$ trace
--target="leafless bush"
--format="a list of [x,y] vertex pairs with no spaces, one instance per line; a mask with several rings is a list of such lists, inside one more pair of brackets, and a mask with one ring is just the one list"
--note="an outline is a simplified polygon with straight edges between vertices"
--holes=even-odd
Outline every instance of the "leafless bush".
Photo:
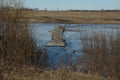
[[[36,54],[40,54],[39,57],[42,53],[43,56],[42,52],[40,53],[35,49],[36,47],[35,43],[32,37],[32,34],[29,27],[30,27],[28,22],[30,21],[25,17],[24,12],[24,11],[21,7],[21,3],[19,1],[15,0],[10,0],[14,2],[11,3],[15,5],[12,8],[10,3],[11,2],[9,2],[5,0],[1,0],[0,3],[1,3],[0,8],[0,56],[1,62],[5,63],[7,65],[17,65],[26,64],[30,64],[31,60],[31,56]],[[7,4],[7,8],[6,6]],[[46,57],[46,54],[45,55]]]

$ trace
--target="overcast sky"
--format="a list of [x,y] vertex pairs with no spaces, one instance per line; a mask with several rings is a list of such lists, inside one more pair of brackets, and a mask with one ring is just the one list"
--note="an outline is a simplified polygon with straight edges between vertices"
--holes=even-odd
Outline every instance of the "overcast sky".
[[56,9],[63,10],[73,9],[88,10],[94,10],[109,9],[120,9],[120,0],[25,0],[25,3],[26,7],[33,8],[45,9],[46,8],[49,10],[58,10]]

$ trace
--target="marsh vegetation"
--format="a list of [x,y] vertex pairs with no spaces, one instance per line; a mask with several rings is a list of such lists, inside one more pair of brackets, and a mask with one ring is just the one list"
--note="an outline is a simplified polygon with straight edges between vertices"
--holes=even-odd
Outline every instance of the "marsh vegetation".
[[[38,48],[36,40],[34,38],[33,33],[33,29],[30,24],[29,26],[29,20],[27,16],[26,18],[26,12],[24,12],[23,6],[23,2],[22,2],[18,0],[9,0],[12,2],[10,2],[6,0],[0,0],[0,79],[3,80],[119,80],[120,70],[119,66],[120,60],[120,35],[119,31],[115,33],[115,36],[113,32],[109,35],[101,34],[94,33],[96,34],[89,35],[86,33],[83,34],[85,35],[81,35],[82,39],[81,38],[83,47],[81,51],[85,54],[83,55],[77,59],[77,62],[71,63],[69,64],[71,65],[59,65],[61,66],[55,69],[52,69],[48,67],[46,69],[45,65],[48,58],[48,53],[47,49],[43,49],[40,47]],[[74,52],[69,53],[71,54],[65,56],[70,62],[74,53]],[[79,66],[83,66],[82,68]],[[64,64],[64,61],[60,61],[63,62]],[[12,4],[12,9],[11,7]]]

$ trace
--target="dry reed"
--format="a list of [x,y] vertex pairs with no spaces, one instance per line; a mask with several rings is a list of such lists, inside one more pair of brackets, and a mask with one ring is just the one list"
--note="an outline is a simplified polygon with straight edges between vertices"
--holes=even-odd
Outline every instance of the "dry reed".
[[[23,64],[31,64],[31,56],[34,57],[38,56],[37,57],[36,59],[38,59],[41,55],[44,56],[44,55],[45,54],[45,56],[47,56],[45,52],[44,54],[41,50],[36,50],[36,44],[32,36],[32,31],[30,30],[29,21],[26,17],[24,13],[24,11],[20,6],[19,8],[20,4],[19,1],[16,0],[15,4],[14,2],[15,7],[13,7],[7,6],[11,4],[10,3],[6,1],[1,1],[1,4],[4,4],[2,5],[0,5],[0,61],[5,64],[9,66],[14,66],[19,65],[19,66]],[[42,60],[46,61],[43,59],[41,59],[41,67],[44,63],[43,64]],[[6,6],[2,6],[4,5],[8,5]]]
[[83,51],[84,55],[83,60],[84,62],[88,73],[92,74],[96,74],[102,76],[111,78],[115,80],[119,80],[120,78],[120,66],[119,68],[120,64],[120,35],[119,30],[116,34],[112,33],[109,35],[105,35],[104,33],[102,34],[96,33],[91,35],[85,34],[83,37],[85,38],[82,40],[83,46]]

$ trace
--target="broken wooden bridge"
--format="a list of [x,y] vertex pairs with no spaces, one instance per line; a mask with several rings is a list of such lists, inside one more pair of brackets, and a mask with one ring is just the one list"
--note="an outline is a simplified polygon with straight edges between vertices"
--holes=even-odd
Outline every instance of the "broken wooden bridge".
[[51,32],[52,36],[52,38],[51,36],[52,41],[49,41],[47,45],[48,46],[63,46],[64,48],[65,44],[65,41],[63,35],[64,30],[65,30],[64,26],[60,26],[56,27],[50,31],[48,32]]
[[60,26],[57,26],[53,29],[50,31],[48,32],[51,32],[52,37],[51,35],[51,42],[50,40],[47,44],[47,46],[54,46],[65,47],[66,45],[65,46],[65,41],[63,36],[63,32],[66,31],[71,31],[80,32],[82,30],[66,30],[64,26],[58,25]]

